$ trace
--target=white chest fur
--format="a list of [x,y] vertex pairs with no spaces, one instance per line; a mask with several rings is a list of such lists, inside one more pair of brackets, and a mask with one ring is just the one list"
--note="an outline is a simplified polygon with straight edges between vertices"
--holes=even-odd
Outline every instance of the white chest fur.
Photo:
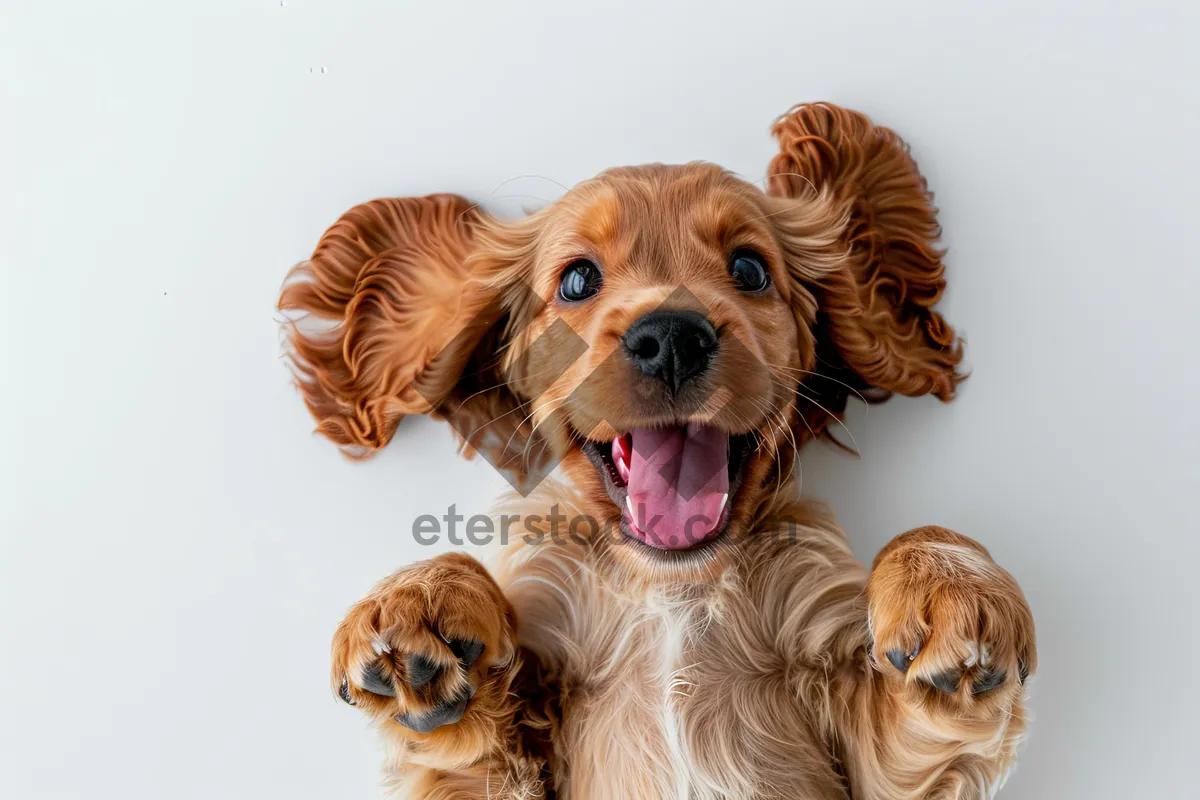
[[565,732],[567,741],[575,743],[571,768],[572,797],[625,797],[694,798],[698,781],[689,747],[687,703],[696,686],[692,672],[697,632],[696,607],[651,594],[641,608],[625,608],[621,618],[612,620],[603,641],[594,638],[581,649],[592,654],[594,670],[572,670],[579,687],[573,696]]
[[495,574],[520,616],[520,642],[555,665],[564,685],[564,715],[556,744],[564,796],[576,800],[623,798],[672,799],[844,797],[832,774],[829,757],[808,711],[789,683],[797,665],[786,667],[756,599],[762,591],[748,588],[733,566],[717,581],[634,590],[610,586],[597,574],[586,554],[552,546],[510,551]]

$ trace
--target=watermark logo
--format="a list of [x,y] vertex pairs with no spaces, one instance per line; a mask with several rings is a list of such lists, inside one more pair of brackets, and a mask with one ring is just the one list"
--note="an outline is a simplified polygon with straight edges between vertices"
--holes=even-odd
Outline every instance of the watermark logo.
[[[567,397],[545,397],[549,389],[588,352],[589,343],[560,318],[543,331],[522,354],[511,372],[528,376],[526,391],[534,401],[555,406],[539,424],[550,429],[567,424],[566,408],[573,409],[573,428],[583,434],[598,429],[608,421],[589,399],[603,395],[602,378],[617,373],[616,361],[629,358],[620,346],[587,374]],[[557,467],[560,457],[556,454],[530,459],[535,429],[526,424],[537,409],[523,407],[511,413],[529,416],[518,422],[493,420],[477,428],[467,415],[450,415],[449,421],[459,435],[472,446],[501,474],[515,491],[526,497]],[[547,305],[527,284],[519,282],[498,291],[491,303],[466,325],[430,363],[433,369],[451,354],[468,350],[473,338],[501,317],[501,297],[508,297],[510,307],[532,308],[526,319],[533,320]],[[707,409],[711,424],[730,423],[732,401],[743,392],[743,387],[720,385],[710,379],[693,386],[689,404]],[[726,366],[722,374],[749,375],[756,371],[770,375],[770,370],[736,336],[726,335],[719,338],[719,357]],[[695,310],[707,316],[709,310],[686,287],[678,286],[655,310]],[[637,381],[630,390],[644,392],[647,403],[661,399],[661,388],[648,381]],[[662,439],[649,446],[646,438],[633,437],[632,445],[638,459],[650,462],[655,452],[643,452],[647,447],[661,447]],[[413,386],[433,408],[439,406],[445,398],[436,394],[418,377]],[[692,489],[681,487],[681,491],[694,492],[707,484],[726,464],[714,461],[712,474],[688,482]],[[682,451],[658,468],[664,478],[679,474]],[[508,329],[510,339],[523,331]]]

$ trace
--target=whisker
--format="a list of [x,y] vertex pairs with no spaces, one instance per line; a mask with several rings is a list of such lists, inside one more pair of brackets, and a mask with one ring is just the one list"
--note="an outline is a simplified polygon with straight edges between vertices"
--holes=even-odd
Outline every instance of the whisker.
[[[513,439],[525,424],[529,422],[541,409],[554,402],[562,402],[569,398],[570,394],[555,398],[551,398],[535,408],[518,424],[510,436],[501,452],[507,452],[509,447],[512,443]],[[527,449],[538,427],[542,423],[538,423],[531,431],[524,447],[519,457],[524,458],[527,453]],[[505,462],[503,466],[507,466],[513,460],[511,459]],[[515,454],[513,458],[518,458]]]
[[755,184],[764,184],[763,190],[766,191],[765,181],[769,178],[779,176],[788,176],[800,178],[806,182],[815,194],[819,194],[818,190],[808,177],[798,173],[790,172],[776,172],[769,173],[758,180],[752,182]]
[[861,451],[853,434],[845,423],[838,416],[834,414],[809,395],[805,394],[798,386],[796,391],[807,400],[815,405],[827,414],[843,428],[850,437],[854,445],[855,451],[861,459]]
[[[456,412],[462,409],[465,404],[476,397],[490,391],[508,386],[515,382],[516,378],[490,386],[473,393],[461,401],[455,410]],[[544,371],[522,376],[527,380],[558,372],[557,368],[552,368]]]
[[758,217],[751,218],[748,222],[760,221],[774,216],[792,211],[792,208],[783,208]]
[[[499,200],[508,199],[532,199],[549,205],[551,201],[535,196],[518,194],[502,195],[497,196],[493,194],[489,199]],[[457,216],[455,222],[456,226],[460,224],[464,216],[473,210],[482,207],[483,201],[473,203]]]
[[[515,412],[522,410],[526,406],[523,404],[515,407],[485,422],[473,429],[469,435],[465,437],[468,443],[478,432]],[[519,422],[515,427],[513,432],[505,443],[504,447],[500,452],[502,453],[507,452],[509,446],[512,442],[513,437],[519,433],[521,428],[539,409],[535,409],[531,413]],[[506,462],[501,467],[506,466],[511,460]]]
[[848,383],[821,373],[789,366],[766,363],[768,367],[785,371],[800,373],[822,378],[829,381],[836,383],[846,388],[858,397],[869,408],[870,404],[860,392]]
[[491,193],[493,195],[502,187],[512,182],[523,179],[530,178],[534,178],[546,181],[556,185],[565,191],[570,191],[569,187],[545,176],[534,174],[523,174],[515,176],[503,181],[494,188]]
[[[781,425],[791,440],[793,457],[792,462],[792,468],[788,473],[795,472],[798,464],[800,446],[796,440],[795,433],[791,426],[787,424],[783,409],[777,411]],[[780,474],[781,479],[783,474],[781,469]],[[778,492],[778,480],[777,485],[776,496]],[[802,489],[802,475],[801,477],[801,491]]]
[[[480,431],[496,422],[513,413],[522,409],[525,406],[519,405],[483,423],[471,431],[470,435],[466,437],[468,442]],[[519,424],[517,427],[519,431]]]
[[[792,446],[793,462],[792,470],[788,471],[787,476],[795,470],[799,448],[794,433],[788,424],[783,409],[772,409],[764,402],[755,398],[750,399],[771,420],[777,420],[779,429],[789,437]],[[776,463],[776,486],[772,498],[772,504],[777,500],[779,492],[786,477],[785,472]],[[775,424],[770,424],[767,429],[771,437],[771,446],[777,456],[780,450],[778,443],[773,434]],[[785,389],[786,385],[781,384]]]
[[[550,412],[546,419],[536,424],[531,431],[522,453],[522,457],[526,464],[532,463],[528,459],[529,451],[529,447],[536,437],[537,431],[541,424],[552,419],[555,413],[571,399],[568,395],[560,404],[559,407]],[[543,455],[550,444],[550,436],[542,436],[542,447],[538,455],[539,459]],[[570,429],[566,419],[560,423],[560,428],[569,431]]]
[[548,205],[554,202],[543,197],[524,194],[517,194],[498,195],[493,195],[490,199],[496,200],[515,199],[535,200]]
[[[771,440],[771,448],[777,457],[779,450],[778,445],[774,437],[773,426],[769,421],[774,418],[769,409],[764,408],[764,404],[756,398],[750,398],[752,403],[768,417],[768,424],[766,431]],[[774,503],[779,491],[781,482],[777,467],[777,477],[775,490],[772,499],[772,503]]]

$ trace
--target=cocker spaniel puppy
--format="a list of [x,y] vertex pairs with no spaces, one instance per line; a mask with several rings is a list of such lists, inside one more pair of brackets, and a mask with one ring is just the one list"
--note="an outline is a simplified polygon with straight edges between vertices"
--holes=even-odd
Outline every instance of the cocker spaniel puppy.
[[497,221],[456,195],[382,199],[353,208],[331,227],[281,292],[294,369],[319,431],[355,457],[386,446],[406,414],[430,414],[452,424],[469,454],[480,453],[510,476],[516,490],[500,516],[499,547],[488,566],[456,553],[400,569],[353,607],[333,636],[332,689],[376,722],[387,744],[386,771],[405,796],[427,798],[979,798],[994,795],[1011,766],[1026,727],[1025,682],[1036,666],[1034,620],[1017,584],[976,541],[940,527],[923,527],[897,536],[866,571],[854,558],[844,534],[824,508],[800,498],[792,475],[798,448],[837,422],[851,393],[876,402],[895,392],[951,399],[960,380],[961,343],[934,308],[944,285],[935,209],[906,146],[893,132],[836,105],[816,104],[793,108],[773,127],[780,146],[764,191],[710,164],[618,168],[580,184],[545,209],[517,221]]

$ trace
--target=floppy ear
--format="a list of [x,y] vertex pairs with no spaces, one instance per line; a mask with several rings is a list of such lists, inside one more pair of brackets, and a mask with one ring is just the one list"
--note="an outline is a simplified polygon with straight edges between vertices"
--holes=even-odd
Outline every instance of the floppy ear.
[[[521,236],[533,236],[533,226],[505,228],[488,220],[461,196],[442,194],[416,198],[379,199],[352,208],[323,234],[312,257],[293,268],[280,294],[279,309],[287,314],[288,355],[299,387],[320,432],[353,458],[367,457],[388,443],[406,414],[429,414],[449,420],[468,448],[484,450],[495,465],[508,467],[504,449],[513,445],[522,415],[513,413],[522,402],[507,389],[499,373],[499,341],[513,298],[505,294],[525,285],[520,280],[504,281],[498,272],[511,267],[522,250]],[[510,237],[505,251],[503,230]]]
[[[940,235],[931,196],[905,143],[889,129],[873,125],[864,115],[825,103],[799,105],[776,121],[773,130],[781,149],[770,165],[768,194],[777,197],[815,200],[841,218],[836,239],[837,261],[833,268],[806,269],[802,263],[792,267],[817,302],[816,335],[819,363],[815,369],[828,379],[814,376],[800,388],[809,399],[840,415],[852,387],[871,401],[882,401],[895,392],[910,396],[932,394],[947,402],[964,376],[958,372],[963,349],[953,330],[933,308],[944,288],[942,253],[935,244]],[[832,422],[828,415],[810,407],[812,421]]]

